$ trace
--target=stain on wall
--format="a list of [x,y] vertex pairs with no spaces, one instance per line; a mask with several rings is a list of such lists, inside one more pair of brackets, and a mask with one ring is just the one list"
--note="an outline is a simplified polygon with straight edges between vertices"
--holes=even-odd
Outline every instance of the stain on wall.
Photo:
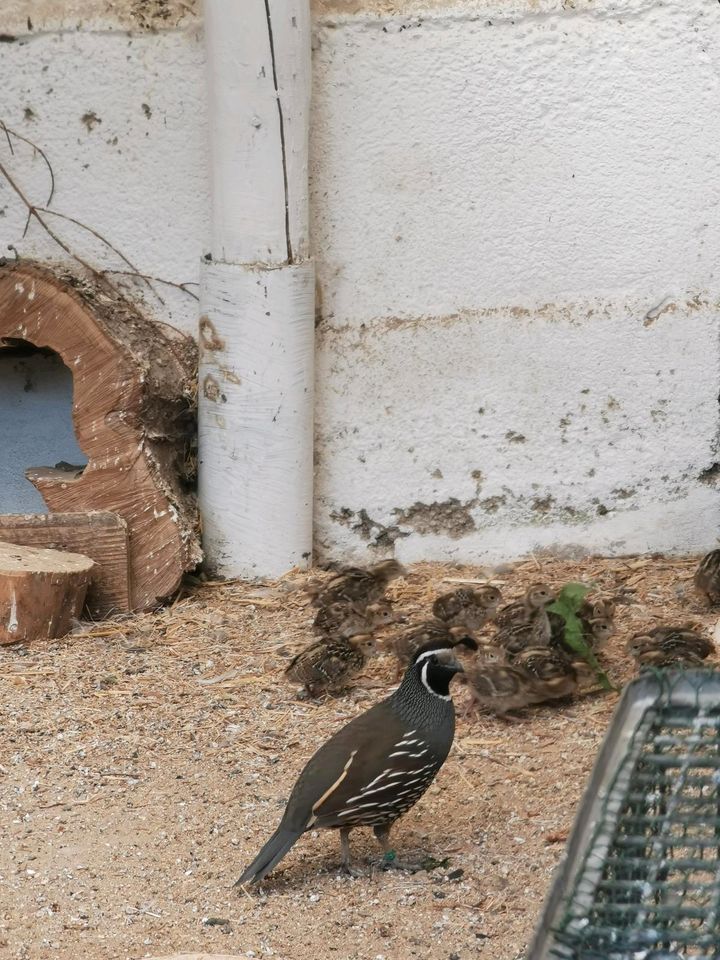
[[190,26],[201,22],[201,0],[5,0],[0,6],[0,30],[20,38],[35,32],[63,28],[88,29],[100,24],[104,26],[152,32]]

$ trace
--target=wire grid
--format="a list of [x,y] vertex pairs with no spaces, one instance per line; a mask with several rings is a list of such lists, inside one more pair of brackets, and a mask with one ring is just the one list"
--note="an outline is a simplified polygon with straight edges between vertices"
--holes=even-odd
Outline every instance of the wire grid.
[[571,873],[567,862],[547,923],[544,949],[529,956],[567,960],[656,960],[686,957],[720,957],[720,674],[704,671],[654,671],[629,686],[609,731],[573,833],[581,835],[583,850],[576,840],[573,859],[577,868]]

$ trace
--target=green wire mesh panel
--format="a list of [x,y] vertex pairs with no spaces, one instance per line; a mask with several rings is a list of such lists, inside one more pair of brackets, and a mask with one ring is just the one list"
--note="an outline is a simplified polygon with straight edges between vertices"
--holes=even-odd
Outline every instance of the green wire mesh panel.
[[647,672],[625,689],[599,755],[529,955],[529,960],[676,960],[687,957],[720,957],[720,682],[720,673],[703,670]]

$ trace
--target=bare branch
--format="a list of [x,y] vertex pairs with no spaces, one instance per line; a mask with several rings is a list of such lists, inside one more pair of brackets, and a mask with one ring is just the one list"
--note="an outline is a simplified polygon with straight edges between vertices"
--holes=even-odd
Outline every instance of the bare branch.
[[[199,297],[186,288],[193,282],[179,283],[144,274],[116,247],[96,230],[73,217],[49,208],[55,192],[55,177],[49,158],[43,150],[30,139],[7,127],[1,118],[0,127],[5,134],[11,154],[15,155],[12,138],[27,144],[41,156],[48,170],[50,178],[50,191],[45,206],[40,206],[32,203],[4,164],[0,161],[0,173],[28,210],[22,237],[26,236],[31,221],[35,219],[55,243],[72,259],[83,267],[99,282],[121,299],[127,300],[122,291],[107,278],[109,274],[133,277],[143,282],[164,307],[166,303],[152,284],[157,283],[177,288],[198,301]],[[73,250],[70,245],[59,236],[46,220],[50,216],[57,217],[75,225],[85,232],[89,233],[114,254],[127,266],[129,270],[97,269]]]
[[28,138],[7,127],[1,119],[0,124],[5,132],[11,152],[14,155],[11,137],[14,137],[32,147],[42,158],[47,168],[50,178],[50,192],[45,205],[48,206],[52,201],[55,190],[55,182],[54,173],[48,157],[43,149],[38,146],[38,145]]
[[194,285],[200,285],[190,281],[179,283],[151,275],[142,274],[132,271],[126,271],[111,269],[105,269],[102,273],[123,276],[134,276],[147,281],[158,283],[178,289],[194,299],[199,301],[199,296],[187,289],[187,286]]
[[[145,280],[148,287],[152,292],[152,287],[150,283],[140,272],[130,260],[109,241],[94,229],[84,224],[75,218],[57,211],[52,210],[45,207],[36,207],[36,211],[42,213],[56,216],[74,224],[92,235],[116,254],[130,269],[131,273]],[[102,272],[110,272],[108,271],[99,271]]]

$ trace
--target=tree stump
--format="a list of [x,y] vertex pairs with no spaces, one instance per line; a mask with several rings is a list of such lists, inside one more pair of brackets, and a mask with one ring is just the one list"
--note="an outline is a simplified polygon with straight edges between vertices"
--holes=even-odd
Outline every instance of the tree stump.
[[100,619],[119,613],[131,611],[127,524],[116,513],[83,513],[0,515],[0,541],[27,546],[39,547],[82,554],[95,561],[97,565],[86,599],[86,607],[91,618]]
[[0,644],[64,636],[70,630],[72,619],[80,616],[95,564],[89,557],[78,554],[0,542]]
[[73,375],[73,420],[78,444],[88,458],[87,467],[66,469],[38,466],[25,471],[53,513],[107,511],[117,514],[127,523],[130,602],[132,610],[150,609],[178,589],[183,573],[201,560],[198,515],[193,491],[196,427],[195,417],[197,348],[193,340],[141,315],[124,299],[71,275],[56,276],[37,265],[21,261],[0,269],[0,349],[30,344],[56,351]]

